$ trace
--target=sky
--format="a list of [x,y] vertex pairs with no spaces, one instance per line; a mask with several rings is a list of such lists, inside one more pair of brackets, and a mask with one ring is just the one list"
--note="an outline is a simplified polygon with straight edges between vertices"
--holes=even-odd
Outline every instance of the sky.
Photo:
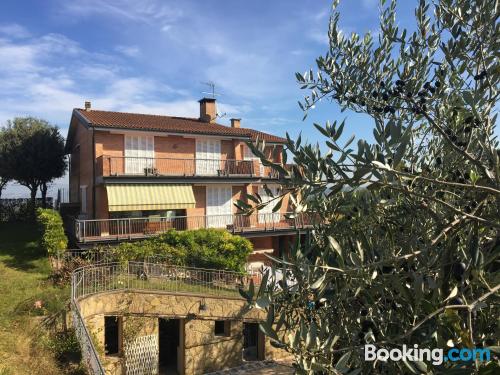
[[[315,108],[304,122],[297,103],[307,92],[300,89],[295,80],[295,73],[315,68],[315,59],[329,50],[327,34],[331,2],[320,0],[185,0],[181,1],[161,0],[1,0],[0,7],[0,125],[17,116],[34,116],[43,118],[60,127],[62,134],[66,135],[73,107],[82,107],[85,100],[90,100],[94,109],[196,117],[200,114],[198,101],[210,88],[203,83],[212,80],[216,85],[218,112],[225,115],[219,122],[227,125],[231,117],[242,117],[242,125],[282,136],[287,132],[295,138],[301,131],[304,139],[314,142],[322,139],[311,124],[344,119],[348,115],[347,139],[351,134],[370,139],[371,126],[367,117],[341,112],[335,104],[323,103]],[[341,4],[341,27],[347,33],[378,32],[378,0],[344,0]],[[413,16],[414,1],[405,1],[398,11],[402,25]],[[2,197],[28,197],[28,190],[11,183]],[[55,181],[51,194],[68,183],[66,178]]]

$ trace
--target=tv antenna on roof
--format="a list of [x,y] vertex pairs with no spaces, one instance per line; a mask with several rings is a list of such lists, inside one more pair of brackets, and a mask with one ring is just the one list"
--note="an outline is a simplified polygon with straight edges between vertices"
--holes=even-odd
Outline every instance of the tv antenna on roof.
[[211,81],[206,81],[208,82],[201,82],[205,85],[206,85],[210,88],[210,92],[202,92],[203,94],[207,94],[212,96],[212,97],[214,100],[216,96],[220,96],[220,94],[216,93],[215,90],[215,82]]

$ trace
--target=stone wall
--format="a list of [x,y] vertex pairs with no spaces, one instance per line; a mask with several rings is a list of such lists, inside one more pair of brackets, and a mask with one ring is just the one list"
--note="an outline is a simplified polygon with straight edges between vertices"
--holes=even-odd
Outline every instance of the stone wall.
[[[239,298],[229,298],[207,297],[201,295],[119,291],[87,296],[79,301],[81,312],[102,356],[104,366],[109,374],[123,375],[125,366],[122,356],[116,357],[104,356],[104,316],[121,316],[123,323],[123,347],[127,346],[127,340],[131,340],[129,331],[133,331],[136,337],[158,335],[158,317],[181,319],[181,330],[184,334],[180,341],[180,354],[178,358],[180,374],[196,375],[208,372],[237,366],[242,363],[243,338],[243,322],[256,322],[265,319],[265,312],[257,309],[247,310],[245,301]],[[265,359],[283,359],[287,354],[271,346],[266,338],[265,343]],[[215,320],[229,321],[230,327],[227,335],[215,335]]]

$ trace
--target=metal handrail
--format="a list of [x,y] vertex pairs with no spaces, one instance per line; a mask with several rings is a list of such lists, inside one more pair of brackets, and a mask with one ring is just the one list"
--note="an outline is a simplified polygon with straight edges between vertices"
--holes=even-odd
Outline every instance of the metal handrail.
[[154,217],[126,218],[75,220],[75,232],[77,241],[82,242],[96,240],[118,240],[136,238],[142,238],[163,233],[173,229],[178,230],[187,230],[209,228],[225,229],[234,234],[262,231],[293,230],[311,228],[315,221],[315,217],[304,213],[266,213],[260,212],[252,215],[240,214],[212,215],[191,215],[171,217]]
[[73,319],[72,318],[75,333],[80,345],[82,360],[89,371],[92,375],[105,375],[105,371],[100,359],[99,355],[94,345],[92,338],[83,318],[76,298],[75,297],[75,290],[83,281],[83,277],[76,281],[78,274],[74,273],[72,275],[71,290],[71,303]]
[[122,156],[113,156],[103,155],[98,158],[98,167],[101,171],[103,176],[139,175],[168,176],[202,176],[206,175],[213,176],[249,176],[260,175],[260,170],[256,171],[253,160],[224,159],[220,158],[194,158],[150,157]]
[[180,266],[161,263],[153,263],[142,261],[129,261],[124,263],[117,262],[93,264],[76,269],[72,274],[72,300],[76,301],[83,297],[104,292],[129,289],[140,290],[191,293],[224,297],[232,296],[239,297],[239,289],[248,285],[251,279],[256,284],[260,284],[260,272],[240,272],[193,267]]

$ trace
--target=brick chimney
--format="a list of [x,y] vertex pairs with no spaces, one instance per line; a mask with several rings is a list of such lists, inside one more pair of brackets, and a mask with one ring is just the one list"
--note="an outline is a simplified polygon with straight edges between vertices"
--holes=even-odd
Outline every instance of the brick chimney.
[[204,98],[200,100],[199,99],[200,107],[200,120],[204,122],[210,123],[214,123],[216,119],[216,100],[213,98]]
[[84,105],[85,111],[90,111],[91,109],[91,102],[89,101],[85,101]]
[[241,120],[240,118],[232,118],[230,119],[231,123],[231,127],[234,128],[240,128],[240,124]]

